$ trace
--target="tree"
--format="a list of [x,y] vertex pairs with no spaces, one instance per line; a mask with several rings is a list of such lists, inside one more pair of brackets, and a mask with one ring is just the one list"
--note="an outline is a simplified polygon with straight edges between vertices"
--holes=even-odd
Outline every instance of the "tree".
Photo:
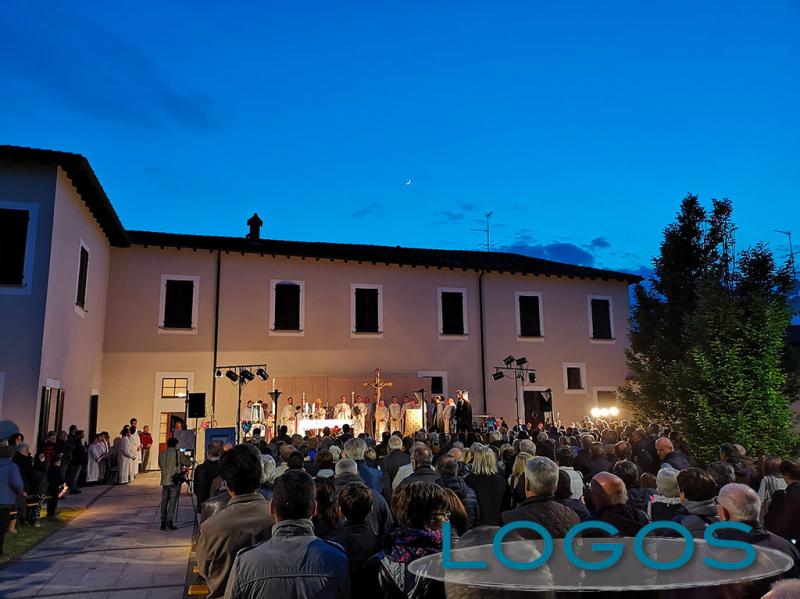
[[696,196],[690,195],[683,200],[676,221],[665,229],[659,255],[654,261],[654,272],[649,286],[639,285],[635,288],[636,303],[632,311],[630,347],[626,354],[633,377],[622,389],[624,403],[643,421],[662,421],[682,431],[701,462],[716,459],[718,445],[727,442],[741,443],[750,453],[789,453],[792,449],[785,366],[785,334],[791,318],[788,301],[791,280],[787,267],[777,268],[769,250],[761,244],[737,254],[733,251],[735,227],[732,221],[732,204],[727,200],[713,200],[710,214],[701,206]]

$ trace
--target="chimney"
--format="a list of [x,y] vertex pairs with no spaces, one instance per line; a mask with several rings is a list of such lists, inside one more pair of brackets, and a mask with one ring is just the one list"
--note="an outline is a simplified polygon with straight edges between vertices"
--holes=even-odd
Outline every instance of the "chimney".
[[256,241],[260,239],[260,229],[263,224],[263,222],[256,212],[246,223],[249,227],[249,232],[246,237],[252,241]]

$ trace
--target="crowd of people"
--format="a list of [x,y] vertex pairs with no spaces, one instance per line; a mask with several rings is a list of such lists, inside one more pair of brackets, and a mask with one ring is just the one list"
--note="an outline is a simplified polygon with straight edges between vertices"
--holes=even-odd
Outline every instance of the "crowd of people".
[[[631,537],[652,521],[667,520],[680,523],[700,539],[708,526],[719,521],[743,522],[752,528],[748,533],[726,530],[717,534],[782,551],[794,564],[771,597],[785,591],[800,596],[800,554],[795,546],[800,534],[800,463],[766,455],[752,460],[741,446],[727,443],[720,448],[719,460],[700,468],[695,463],[679,433],[652,425],[644,429],[629,423],[587,420],[571,425],[507,430],[503,427],[452,433],[417,431],[413,436],[385,431],[378,440],[346,428],[335,438],[327,429],[314,436],[288,435],[285,426],[271,443],[260,439],[233,446],[208,445],[205,461],[195,468],[193,490],[201,522],[197,548],[198,567],[213,596],[239,599],[274,596],[355,597],[374,592],[391,599],[453,596],[451,586],[412,574],[409,563],[442,550],[442,525],[448,521],[454,548],[474,537],[488,539],[501,525],[522,520],[541,524],[553,538],[561,538],[580,521],[592,520],[612,524],[623,537]],[[186,469],[174,441],[162,456],[162,529],[173,529],[174,489]],[[761,597],[769,588],[767,583],[749,583],[746,596]]]

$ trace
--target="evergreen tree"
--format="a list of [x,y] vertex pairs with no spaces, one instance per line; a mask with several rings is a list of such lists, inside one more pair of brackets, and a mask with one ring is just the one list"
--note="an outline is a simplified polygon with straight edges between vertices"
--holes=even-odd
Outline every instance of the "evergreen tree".
[[791,280],[787,268],[777,268],[768,249],[763,244],[736,254],[733,249],[735,228],[732,221],[732,206],[728,200],[714,200],[710,214],[703,209],[695,195],[684,198],[676,222],[667,227],[649,286],[637,285],[635,290],[636,304],[632,312],[630,347],[627,356],[634,377],[622,389],[625,404],[642,420],[663,421],[682,430],[701,462],[716,459],[718,445],[731,441],[744,445],[749,452],[786,454],[792,450],[785,367],[785,334],[791,317],[787,298]]

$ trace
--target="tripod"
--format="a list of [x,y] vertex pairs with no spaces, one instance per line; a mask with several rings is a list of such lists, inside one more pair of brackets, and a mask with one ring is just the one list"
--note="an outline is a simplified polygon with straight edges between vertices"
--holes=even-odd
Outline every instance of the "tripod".
[[[192,508],[193,520],[193,526],[196,527],[199,525],[198,521],[196,505],[193,492],[193,479],[184,478],[186,484]],[[183,485],[183,481],[179,485],[178,497],[175,509],[175,525],[178,526],[177,517],[179,512],[181,500],[181,489]]]

